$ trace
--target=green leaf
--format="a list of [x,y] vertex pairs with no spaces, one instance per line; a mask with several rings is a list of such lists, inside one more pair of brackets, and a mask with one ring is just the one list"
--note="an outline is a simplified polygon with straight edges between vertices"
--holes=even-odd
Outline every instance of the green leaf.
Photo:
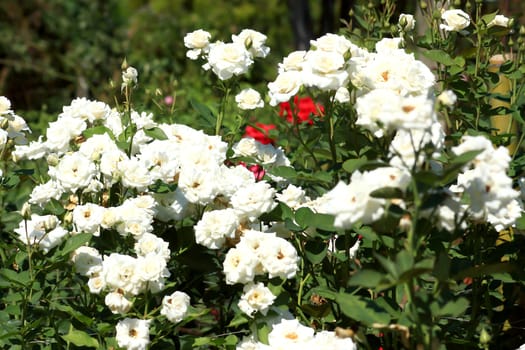
[[155,193],[166,193],[173,192],[177,189],[177,185],[176,183],[170,184],[168,184],[160,180],[157,180],[156,182],[148,187],[148,190]]
[[66,342],[74,344],[76,346],[81,346],[93,348],[99,348],[100,345],[96,339],[90,336],[85,332],[75,329],[71,327],[68,334],[61,336]]
[[20,176],[25,175],[30,176],[34,174],[34,169],[28,168],[24,168],[26,169],[17,169],[13,171],[14,174]]
[[89,138],[93,136],[94,135],[98,135],[107,134],[112,140],[116,139],[112,131],[108,128],[104,126],[100,125],[95,127],[89,128],[83,131],[82,134],[85,138]]
[[301,207],[296,211],[295,215],[295,219],[298,225],[304,227],[308,227],[319,228],[323,230],[330,231],[336,230],[333,225],[334,219],[333,215],[315,213],[309,208],[305,207]]
[[64,256],[69,254],[81,246],[90,241],[92,237],[92,233],[81,233],[76,235],[75,235],[66,240],[66,242],[63,248],[58,252],[59,256]]
[[354,275],[350,279],[348,283],[349,286],[357,286],[365,288],[371,288],[376,290],[385,289],[381,286],[388,286],[391,284],[389,279],[385,274],[378,271],[368,269],[364,269],[359,271]]
[[484,151],[482,150],[472,150],[474,151],[469,151],[455,157],[451,159],[449,163],[452,164],[459,164],[463,165],[466,164],[474,159],[478,155],[482,152]]
[[462,66],[465,64],[465,60],[461,57],[452,58],[449,54],[444,51],[436,49],[431,50],[423,51],[422,50],[422,54],[426,57],[438,63],[440,63],[446,66]]
[[448,280],[450,274],[450,270],[451,262],[450,257],[443,251],[441,251],[437,257],[433,272],[434,276],[440,281],[444,281]]
[[379,189],[375,190],[370,193],[370,196],[374,198],[392,199],[403,198],[404,196],[403,192],[400,188],[394,187],[384,187]]
[[75,309],[68,305],[59,304],[58,302],[52,302],[51,305],[52,308],[65,313],[81,322],[82,323],[90,327],[93,323],[93,319],[85,315],[81,312]]
[[335,300],[340,307],[342,312],[347,316],[355,320],[363,323],[367,325],[371,325],[375,323],[388,324],[391,319],[390,315],[380,306],[372,300],[362,298],[354,295],[343,293],[336,294]]
[[[16,284],[20,286],[24,287],[28,285],[30,281],[30,276],[29,271],[25,271],[17,272],[13,270],[7,268],[4,268],[0,269],[0,278],[4,279],[8,281]],[[4,284],[3,281],[2,284]]]
[[193,108],[199,115],[204,122],[206,127],[213,127],[215,124],[215,119],[216,119],[213,113],[209,108],[209,107],[191,98],[190,103]]
[[349,173],[352,173],[357,170],[368,162],[368,160],[365,156],[360,158],[354,159],[349,159],[344,162],[342,166],[345,171]]
[[450,301],[447,303],[439,310],[438,315],[445,316],[450,316],[455,317],[463,314],[469,306],[469,301],[465,298],[458,298],[458,299],[454,301]]
[[285,178],[286,179],[293,179],[297,177],[297,173],[293,167],[285,166],[277,166],[279,167],[272,168],[271,171],[270,171],[272,175]]
[[148,136],[158,140],[167,140],[168,138],[162,129],[161,129],[157,127],[155,127],[148,129],[144,129],[144,133]]
[[318,240],[313,241],[307,241],[304,247],[306,258],[313,264],[318,264],[322,262],[326,256],[327,252],[327,246],[325,242]]
[[46,204],[44,208],[47,214],[55,215],[60,217],[63,213],[64,215],[65,210],[63,206],[58,200],[54,199],[50,199]]
[[471,267],[461,271],[452,277],[455,280],[461,280],[466,277],[470,277],[474,278],[479,277],[486,275],[497,274],[505,272],[511,272],[517,269],[517,266],[511,263],[502,262],[504,263],[498,263]]
[[230,322],[228,325],[228,327],[237,327],[245,324],[249,322],[250,319],[247,316],[247,315],[242,312],[237,312],[234,317]]

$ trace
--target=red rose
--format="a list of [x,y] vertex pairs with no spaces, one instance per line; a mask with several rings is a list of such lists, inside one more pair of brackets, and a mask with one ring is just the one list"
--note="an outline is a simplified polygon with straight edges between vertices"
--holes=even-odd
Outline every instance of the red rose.
[[279,115],[282,117],[286,116],[286,120],[290,123],[294,123],[294,114],[296,120],[300,123],[306,122],[311,125],[313,124],[313,119],[312,121],[311,116],[322,116],[324,113],[324,107],[320,104],[314,102],[312,98],[308,97],[300,98],[296,95],[294,98],[294,107],[293,111],[290,102],[284,102],[280,103],[280,110]]
[[246,126],[245,133],[242,137],[250,137],[263,144],[274,144],[275,140],[269,137],[269,130],[276,129],[276,126],[273,124],[265,124],[257,122],[255,127],[253,126]]

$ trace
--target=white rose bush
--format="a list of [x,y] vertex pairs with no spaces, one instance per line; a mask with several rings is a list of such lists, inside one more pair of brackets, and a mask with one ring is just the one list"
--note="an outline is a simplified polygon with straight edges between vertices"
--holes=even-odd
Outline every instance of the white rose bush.
[[[14,349],[94,348],[99,349],[378,349],[517,348],[525,342],[522,321],[525,286],[524,157],[521,131],[525,98],[523,61],[525,29],[516,30],[514,20],[495,13],[482,15],[478,2],[473,8],[454,9],[431,3],[421,9],[430,26],[423,36],[416,35],[416,17],[406,13],[395,19],[390,9],[380,21],[369,20],[379,14],[366,7],[356,11],[346,29],[313,39],[308,50],[291,52],[273,69],[274,79],[253,88],[245,77],[271,54],[266,35],[252,29],[243,29],[226,41],[216,40],[204,27],[179,38],[187,49],[187,56],[217,88],[217,101],[192,101],[195,117],[203,128],[165,120],[160,112],[141,110],[132,93],[140,88],[140,68],[124,64],[115,106],[83,97],[73,99],[40,135],[32,135],[30,126],[13,110],[8,96],[0,96],[0,119],[2,210],[0,345]],[[265,110],[266,119],[254,121],[250,114]],[[474,49],[462,56],[455,48],[469,45]],[[496,89],[504,79],[511,82],[509,90]],[[490,58],[499,53],[503,58],[496,68]],[[506,129],[494,124],[507,117]]]

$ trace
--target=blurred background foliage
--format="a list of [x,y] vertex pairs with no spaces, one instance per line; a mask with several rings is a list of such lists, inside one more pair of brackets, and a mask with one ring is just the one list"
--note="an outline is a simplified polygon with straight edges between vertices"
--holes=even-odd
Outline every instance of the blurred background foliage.
[[[5,95],[12,101],[14,109],[27,120],[34,129],[40,129],[75,97],[86,97],[103,101],[114,105],[115,98],[120,98],[120,67],[124,59],[138,69],[140,88],[134,101],[141,101],[139,108],[149,109],[174,121],[187,122],[192,118],[189,102],[193,99],[205,101],[214,94],[199,64],[186,59],[183,38],[186,33],[201,28],[211,32],[214,40],[230,40],[231,35],[245,28],[255,29],[267,35],[271,54],[240,83],[248,84],[264,92],[266,83],[275,78],[277,63],[290,52],[307,44],[307,37],[315,38],[327,32],[336,32],[342,25],[340,18],[348,19],[348,11],[356,6],[381,7],[381,0],[275,0],[257,1],[235,0],[115,0],[98,1],[84,0],[1,0],[0,5],[0,95]],[[487,1],[488,10],[499,8],[504,12],[523,13],[524,3],[509,1]],[[397,1],[396,13],[415,13],[415,1]],[[302,20],[305,33],[301,39],[297,29],[297,22]],[[173,98],[173,104],[166,104],[165,97]],[[397,22],[397,15],[391,18]]]

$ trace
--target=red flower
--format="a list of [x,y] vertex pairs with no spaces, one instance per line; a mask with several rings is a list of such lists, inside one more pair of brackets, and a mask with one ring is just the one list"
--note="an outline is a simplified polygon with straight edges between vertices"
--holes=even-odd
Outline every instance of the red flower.
[[306,122],[311,125],[313,124],[313,119],[312,121],[311,116],[322,116],[324,113],[324,107],[320,104],[314,102],[312,98],[308,97],[300,98],[296,95],[294,98],[293,111],[290,102],[284,102],[280,103],[280,108],[279,115],[282,117],[286,116],[286,120],[290,123],[294,123],[294,114],[297,122],[302,123]]
[[247,125],[243,137],[250,137],[263,144],[270,144],[268,143],[274,144],[275,140],[269,137],[269,130],[276,129],[276,126],[273,124],[265,124],[257,122],[256,127]]
[[255,164],[247,167],[247,169],[253,173],[256,181],[259,181],[263,179],[265,174],[265,171],[262,166],[258,165],[259,164]]

